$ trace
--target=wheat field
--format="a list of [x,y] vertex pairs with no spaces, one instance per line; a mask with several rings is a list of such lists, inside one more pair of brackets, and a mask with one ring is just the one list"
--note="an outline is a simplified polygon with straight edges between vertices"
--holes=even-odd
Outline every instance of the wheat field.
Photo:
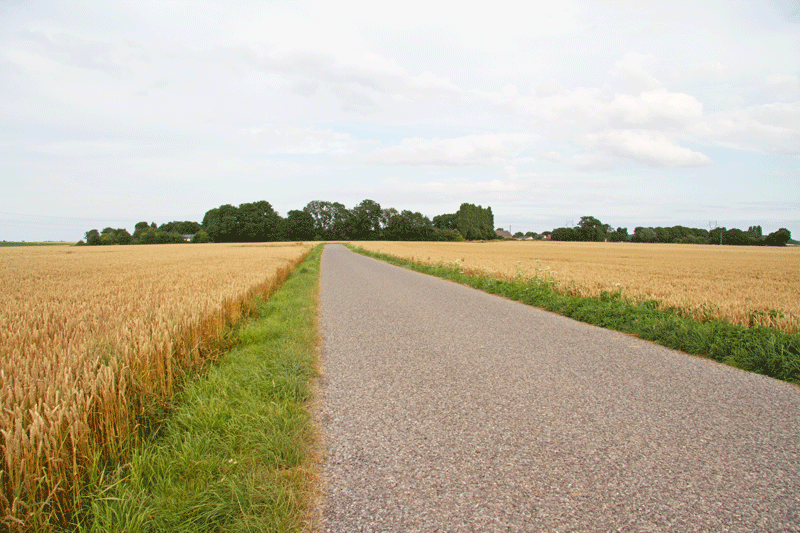
[[255,295],[268,296],[311,249],[310,243],[278,243],[261,245],[231,245],[227,244],[77,247],[69,246],[0,248],[0,428],[2,460],[0,467],[0,529],[23,530],[44,524],[64,524],[79,503],[82,487],[95,466],[120,461],[141,433],[142,426],[172,396],[185,373],[197,368],[224,348],[228,327],[247,313]]
[[360,247],[428,264],[445,263],[460,267],[463,271],[508,278],[520,276],[552,279],[558,291],[574,295],[598,297],[603,292],[617,292],[634,301],[658,300],[662,308],[671,308],[684,315],[703,320],[717,319],[747,326],[764,325],[791,333],[800,330],[800,247],[777,248],[663,244],[551,242],[545,241],[494,241],[483,243],[370,242],[352,243]]

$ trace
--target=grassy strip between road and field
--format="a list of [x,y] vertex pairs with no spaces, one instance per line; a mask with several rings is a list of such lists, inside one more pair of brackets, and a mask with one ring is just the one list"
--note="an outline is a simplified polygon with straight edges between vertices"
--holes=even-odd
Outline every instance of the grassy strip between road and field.
[[260,302],[256,317],[236,330],[237,346],[208,369],[208,373],[186,384],[159,433],[134,452],[126,466],[113,473],[97,473],[89,490],[87,511],[77,530],[83,532],[105,532],[310,531],[316,482],[314,471],[316,456],[313,425],[308,404],[316,371],[318,278],[322,246],[316,247],[272,296]]
[[800,385],[800,334],[788,334],[771,328],[761,327],[750,328],[720,321],[701,321],[682,317],[671,311],[662,309],[657,301],[632,302],[627,300],[621,292],[605,293],[599,298],[580,297],[561,294],[555,291],[553,281],[549,279],[519,277],[512,280],[499,279],[489,276],[463,272],[456,266],[444,264],[422,264],[387,254],[368,251],[352,245],[347,245],[352,251],[399,266],[467,285],[491,294],[495,294],[587,323],[633,335],[689,354],[703,356],[735,367]]

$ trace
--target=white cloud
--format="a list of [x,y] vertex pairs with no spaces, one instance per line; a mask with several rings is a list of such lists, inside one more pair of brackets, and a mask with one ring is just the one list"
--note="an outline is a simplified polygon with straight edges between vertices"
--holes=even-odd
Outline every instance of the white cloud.
[[363,158],[366,162],[390,165],[435,165],[452,166],[475,165],[504,165],[507,160],[521,154],[530,144],[532,140],[530,136],[525,134],[488,134],[484,135],[472,135],[454,138],[436,138],[429,139],[417,137],[404,139],[396,145],[376,150]]
[[620,122],[648,128],[659,128],[681,126],[692,123],[702,117],[703,105],[694,97],[687,94],[670,92],[663,89],[642,92],[635,96],[626,94],[616,95],[613,103],[608,106],[609,114],[618,116]]
[[361,141],[356,139],[349,133],[339,132],[328,129],[321,129],[311,126],[300,127],[294,126],[287,127],[274,127],[252,128],[247,131],[249,144],[268,154],[289,154],[294,155],[305,154],[310,155],[317,154],[340,155],[352,154],[364,146],[377,144],[377,141]]
[[800,101],[791,103],[775,103],[716,113],[694,126],[691,130],[696,136],[736,149],[771,154],[797,155],[800,151]]
[[418,76],[412,77],[409,84],[413,90],[421,94],[435,96],[460,97],[463,93],[462,89],[451,83],[449,77],[438,76],[428,71],[426,71]]
[[587,139],[590,144],[601,151],[624,158],[642,162],[652,167],[693,167],[709,165],[713,163],[710,158],[699,152],[694,152],[677,144],[669,137],[663,133],[646,130],[609,130],[602,133],[587,135]]
[[650,54],[642,54],[635,52],[628,52],[620,60],[616,62],[615,69],[611,72],[620,78],[623,85],[628,93],[637,94],[643,91],[656,89],[663,87],[662,82],[657,79],[652,73],[656,66],[657,62],[656,57]]

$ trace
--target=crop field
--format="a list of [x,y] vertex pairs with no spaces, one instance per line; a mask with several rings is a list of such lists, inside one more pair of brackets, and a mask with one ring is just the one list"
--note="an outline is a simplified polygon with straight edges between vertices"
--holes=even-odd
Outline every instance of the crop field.
[[354,244],[362,248],[428,264],[446,263],[457,266],[466,273],[472,272],[507,279],[519,276],[544,278],[552,281],[557,291],[570,295],[599,297],[602,293],[618,293],[632,301],[657,300],[661,308],[674,310],[683,316],[704,320],[722,320],[751,327],[758,325],[773,327],[788,333],[800,331],[800,247],[775,248],[664,244],[547,242],[537,241],[497,241],[482,243],[360,242]]
[[255,295],[268,296],[312,248],[308,243],[279,243],[256,245],[230,245],[226,244],[84,247],[61,246],[0,248],[0,426],[0,530],[23,529],[37,523],[63,523],[80,501],[82,487],[96,466],[121,460],[147,424],[177,389],[183,375],[215,357],[225,346],[228,327],[247,314]]

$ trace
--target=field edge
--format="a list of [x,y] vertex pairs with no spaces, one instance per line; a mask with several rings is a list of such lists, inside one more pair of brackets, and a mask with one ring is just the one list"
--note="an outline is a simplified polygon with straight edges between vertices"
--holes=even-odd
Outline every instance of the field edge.
[[320,259],[324,245],[317,245],[305,257],[268,300],[259,300],[257,315],[236,328],[237,345],[209,368],[207,373],[187,382],[158,438],[148,442],[133,453],[129,462],[112,472],[97,470],[93,486],[87,488],[87,507],[75,530],[81,532],[122,531],[201,531],[234,530],[310,531],[313,527],[319,455],[310,404],[313,395],[312,382],[317,376],[318,343],[317,311]]

